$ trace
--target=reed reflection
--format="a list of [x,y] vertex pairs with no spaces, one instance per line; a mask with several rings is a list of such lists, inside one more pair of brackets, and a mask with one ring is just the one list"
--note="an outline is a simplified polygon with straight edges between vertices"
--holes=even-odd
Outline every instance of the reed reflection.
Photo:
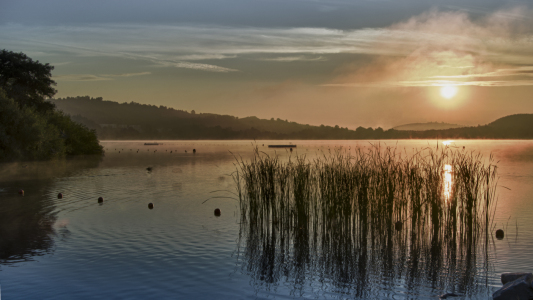
[[[289,287],[297,297],[310,292],[321,293],[347,294],[356,298],[390,298],[395,292],[416,297],[422,295],[433,296],[442,292],[456,292],[468,295],[491,294],[485,283],[490,264],[486,238],[490,227],[494,210],[496,167],[477,154],[461,152],[446,148],[439,150],[427,149],[408,155],[391,148],[374,147],[366,151],[359,149],[353,154],[341,151],[309,160],[304,157],[292,157],[289,162],[282,163],[278,158],[257,153],[250,162],[240,161],[235,177],[241,212],[239,248],[243,270],[250,275],[256,288],[270,290],[280,286]],[[453,180],[451,170],[457,170]]]

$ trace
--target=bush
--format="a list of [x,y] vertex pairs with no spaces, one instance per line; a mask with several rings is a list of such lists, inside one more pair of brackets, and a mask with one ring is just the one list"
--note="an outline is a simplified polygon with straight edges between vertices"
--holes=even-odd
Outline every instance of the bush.
[[86,155],[103,154],[103,147],[99,144],[95,130],[91,130],[81,124],[72,121],[70,117],[59,111],[55,111],[49,115],[49,123],[58,128],[61,138],[64,139],[66,148],[66,155],[79,155],[81,154]]

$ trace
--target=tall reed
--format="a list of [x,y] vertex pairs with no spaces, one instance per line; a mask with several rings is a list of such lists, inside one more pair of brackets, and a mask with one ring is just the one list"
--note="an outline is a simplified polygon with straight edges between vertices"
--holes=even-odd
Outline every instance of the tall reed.
[[[260,281],[275,282],[283,276],[293,276],[295,281],[302,280],[310,269],[318,270],[319,276],[334,278],[337,287],[346,287],[351,282],[367,282],[370,273],[379,271],[383,274],[396,274],[409,284],[420,281],[418,268],[425,265],[424,278],[434,277],[436,282],[444,280],[443,285],[469,284],[476,269],[477,244],[487,243],[496,205],[497,168],[493,163],[493,157],[484,158],[478,153],[446,147],[404,151],[397,148],[376,146],[358,148],[352,151],[340,149],[321,153],[312,158],[296,155],[283,160],[278,156],[270,156],[255,149],[255,154],[249,162],[239,158],[234,178],[240,199],[241,237],[246,241],[245,256],[250,259],[249,269]],[[443,270],[450,275],[448,282],[442,275]],[[366,291],[361,289],[355,293],[362,296]]]
[[365,149],[359,148],[352,152],[340,150],[322,154],[312,159],[297,155],[282,163],[278,156],[270,156],[255,149],[255,155],[250,161],[238,160],[238,167],[234,177],[240,198],[241,219],[246,222],[305,227],[310,226],[314,230],[326,230],[335,223],[340,222],[347,234],[365,228],[370,231],[389,232],[394,230],[396,222],[402,222],[402,228],[413,234],[424,232],[442,239],[474,239],[490,230],[495,207],[497,171],[492,156],[484,160],[481,154],[444,147],[438,149],[426,148],[410,154],[391,147],[382,147],[378,145]]

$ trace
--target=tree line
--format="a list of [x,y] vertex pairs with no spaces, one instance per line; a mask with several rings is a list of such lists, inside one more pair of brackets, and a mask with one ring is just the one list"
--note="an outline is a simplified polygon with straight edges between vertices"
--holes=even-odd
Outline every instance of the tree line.
[[135,102],[121,103],[104,100],[100,97],[79,96],[55,99],[52,102],[61,110],[71,115],[74,120],[96,131],[101,139],[246,139],[336,139],[340,140],[347,139],[528,139],[533,138],[533,115],[529,114],[515,115],[505,117],[483,126],[457,128],[441,130],[411,131],[390,129],[358,127],[354,130],[337,126],[315,126],[278,119],[261,119],[254,117],[239,118],[234,116],[203,113],[189,112],[164,106],[141,104]]

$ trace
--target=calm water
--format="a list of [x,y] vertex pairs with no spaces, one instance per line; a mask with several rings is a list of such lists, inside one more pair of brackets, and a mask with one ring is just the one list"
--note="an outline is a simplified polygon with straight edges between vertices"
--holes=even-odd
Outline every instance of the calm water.
[[[165,141],[160,146],[143,146],[144,142],[103,142],[107,155],[102,159],[77,159],[57,162],[6,164],[0,166],[0,273],[1,295],[6,299],[262,299],[313,298],[352,299],[434,299],[438,295],[452,291],[466,296],[454,299],[486,299],[500,286],[499,273],[511,271],[533,271],[533,183],[533,141],[455,141],[452,145],[482,152],[487,157],[491,152],[499,162],[498,203],[495,219],[498,228],[503,228],[506,234],[504,239],[491,241],[488,253],[456,258],[452,267],[446,259],[433,263],[434,256],[412,249],[406,253],[351,253],[356,258],[345,257],[324,261],[332,253],[308,253],[304,255],[268,256],[270,244],[257,240],[239,224],[238,203],[233,197],[234,184],[230,175],[235,169],[235,156],[251,157],[254,144],[248,141]],[[311,157],[321,150],[368,146],[370,141],[292,141],[299,146],[295,152]],[[408,149],[437,145],[438,141],[401,141],[386,144]],[[258,141],[259,148],[269,154],[277,153],[286,158],[291,154],[284,149],[270,150],[265,146],[275,141]],[[219,207],[223,214],[216,218],[212,212]],[[335,263],[351,261],[346,268]],[[104,198],[103,204],[96,203],[99,196]],[[16,192],[24,188],[23,198]],[[63,199],[56,198],[59,192],[63,193]],[[146,207],[152,201],[154,209]]]

